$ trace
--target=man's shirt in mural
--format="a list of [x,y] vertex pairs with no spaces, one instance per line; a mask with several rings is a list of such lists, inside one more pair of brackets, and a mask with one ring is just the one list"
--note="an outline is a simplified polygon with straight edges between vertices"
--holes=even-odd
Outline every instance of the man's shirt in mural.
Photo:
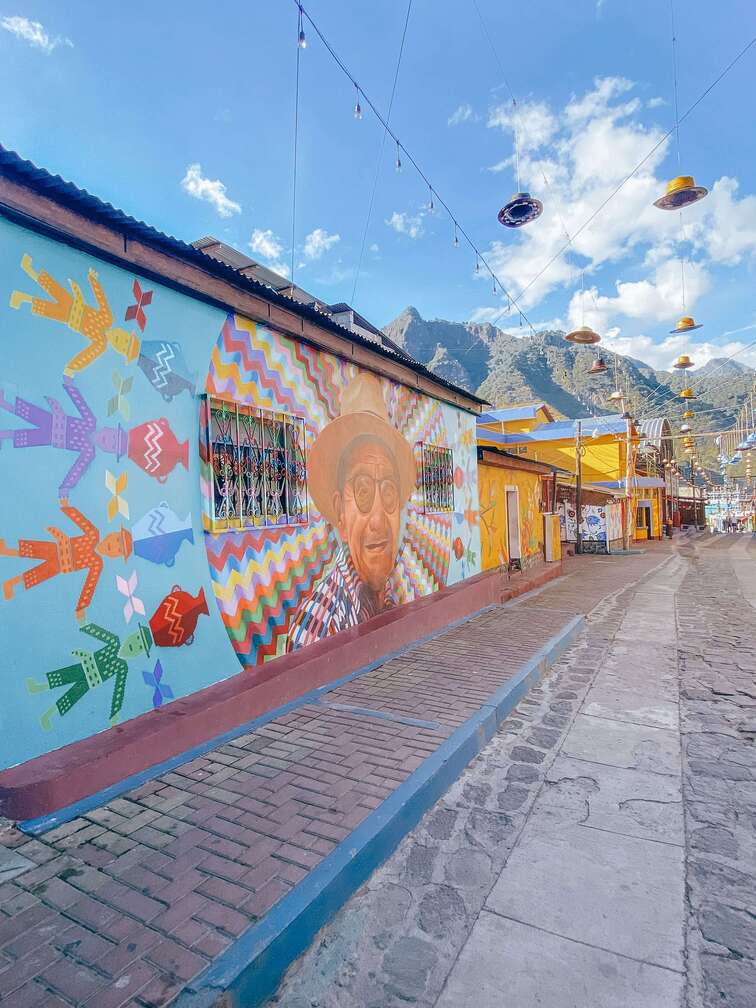
[[286,650],[290,652],[364,622],[381,611],[396,607],[389,582],[385,587],[383,598],[379,601],[373,591],[361,581],[346,547],[341,545],[336,555],[331,569],[321,580],[311,595],[300,606],[289,629]]

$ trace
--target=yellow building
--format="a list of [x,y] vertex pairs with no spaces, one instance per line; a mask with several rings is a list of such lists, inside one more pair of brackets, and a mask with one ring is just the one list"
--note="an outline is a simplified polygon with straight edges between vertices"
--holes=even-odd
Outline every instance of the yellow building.
[[525,460],[495,448],[478,447],[478,480],[481,540],[481,563],[484,570],[501,566],[523,570],[544,559],[544,512],[553,510],[555,495],[555,470],[550,466]]
[[[625,498],[628,469],[628,422],[618,415],[551,422],[538,422],[549,410],[541,404],[534,404],[525,418],[525,406],[481,415],[477,431],[479,446],[503,449],[524,460],[546,464],[575,474],[577,430],[580,423],[581,475],[584,485],[592,484],[596,490],[609,491],[619,498]],[[661,538],[664,515],[664,473],[658,471],[669,432],[667,420],[646,421],[639,429],[630,422],[630,478],[633,539]]]

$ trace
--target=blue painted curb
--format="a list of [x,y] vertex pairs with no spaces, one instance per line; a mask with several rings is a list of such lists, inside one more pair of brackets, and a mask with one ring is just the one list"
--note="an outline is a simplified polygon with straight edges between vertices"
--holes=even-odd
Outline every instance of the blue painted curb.
[[257,729],[281,716],[307,704],[318,703],[323,696],[342,685],[360,677],[437,637],[496,607],[490,604],[464,617],[377,659],[373,662],[361,667],[346,675],[298,696],[289,702],[203,742],[188,750],[117,782],[110,786],[69,805],[40,817],[17,822],[17,828],[28,835],[39,836],[92,810],[106,804],[133,789],[215,749]]
[[575,638],[586,617],[577,615],[455,732],[300,883],[257,924],[253,925],[184,990],[174,1003],[174,1008],[208,1008],[219,1003],[225,1008],[258,1008],[274,993],[288,967],[307,948],[319,930],[387,858],[425,813],[445,792],[492,737],[501,722]]

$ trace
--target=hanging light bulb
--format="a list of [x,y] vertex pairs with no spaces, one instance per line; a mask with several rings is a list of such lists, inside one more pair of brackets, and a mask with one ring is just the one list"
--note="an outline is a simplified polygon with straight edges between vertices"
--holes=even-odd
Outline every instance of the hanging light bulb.
[[494,276],[493,283],[493,294],[496,295],[497,293],[497,284],[496,279]]
[[398,140],[397,143],[396,167],[396,172],[400,172],[402,169],[402,164],[400,156],[400,146]]
[[689,424],[685,423],[680,426],[680,432],[684,434],[688,432],[692,429],[691,428]]
[[429,197],[428,212],[432,214],[435,210],[435,206],[433,196],[433,192],[432,188],[429,188],[429,192],[430,196]]
[[299,8],[299,21],[298,44],[299,49],[305,49],[307,46],[307,42],[303,26],[303,11],[300,3]]
[[479,265],[479,261],[477,257],[476,258],[474,272],[476,275],[479,274],[480,270]]
[[454,232],[453,243],[454,247],[459,247],[459,240],[457,232],[457,223],[458,222],[454,221]]
[[359,87],[356,90],[356,102],[354,108],[354,117],[359,120],[363,119],[363,115],[360,100],[360,92]]

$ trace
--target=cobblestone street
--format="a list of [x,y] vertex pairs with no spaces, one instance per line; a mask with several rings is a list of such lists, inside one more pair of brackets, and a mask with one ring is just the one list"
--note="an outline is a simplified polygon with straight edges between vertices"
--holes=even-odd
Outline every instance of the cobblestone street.
[[754,588],[755,544],[750,536],[683,539],[667,563],[643,582],[605,598],[590,612],[584,631],[537,688],[529,692],[482,753],[386,863],[320,934],[311,949],[292,969],[273,1002],[282,1008],[385,1008],[409,1003],[446,1008],[540,1005],[546,1008],[753,1008],[756,999],[756,619]]

